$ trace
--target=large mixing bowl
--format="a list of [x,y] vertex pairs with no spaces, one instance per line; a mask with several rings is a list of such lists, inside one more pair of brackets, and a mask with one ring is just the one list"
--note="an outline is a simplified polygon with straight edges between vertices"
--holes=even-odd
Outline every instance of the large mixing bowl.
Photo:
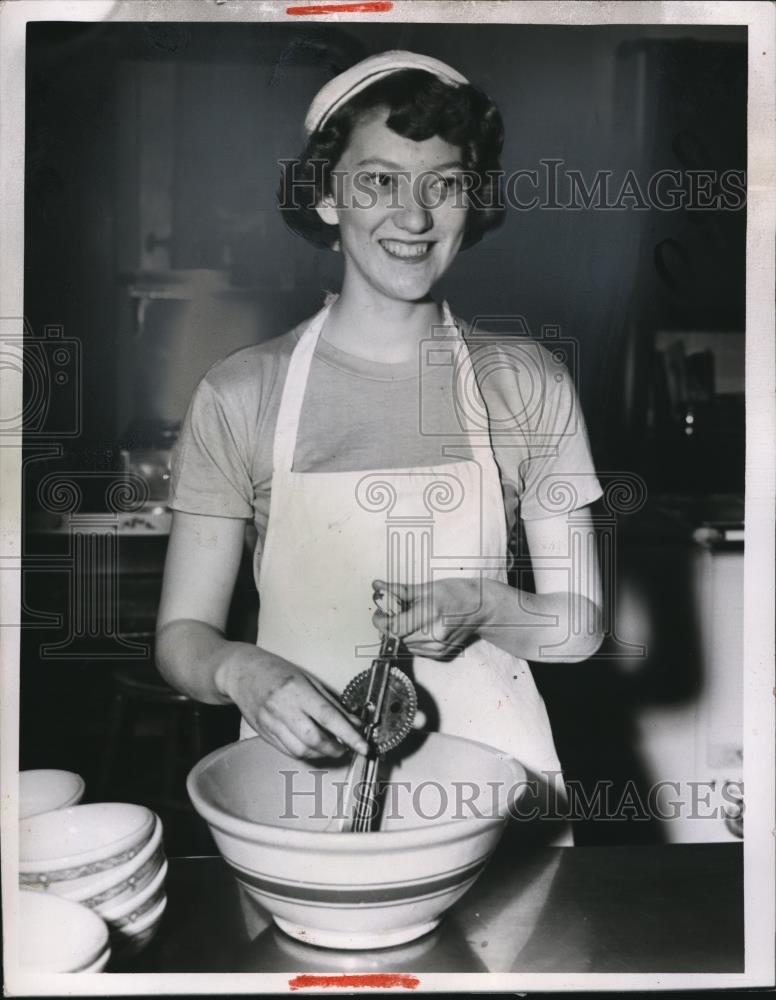
[[266,909],[285,932],[312,945],[350,949],[385,947],[408,942],[435,928],[444,912],[469,888],[485,866],[500,837],[510,808],[525,786],[526,773],[516,760],[480,743],[436,733],[414,733],[387,762],[385,793],[380,830],[367,833],[339,833],[331,818],[341,812],[342,788],[349,761],[313,765],[283,754],[258,737],[221,748],[200,761],[189,774],[187,788],[195,809],[207,822],[219,850],[248,894]]

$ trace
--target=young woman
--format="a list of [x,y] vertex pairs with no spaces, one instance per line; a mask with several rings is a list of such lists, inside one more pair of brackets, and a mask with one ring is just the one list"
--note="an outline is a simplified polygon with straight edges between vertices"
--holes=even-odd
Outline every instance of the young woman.
[[[390,51],[366,60],[326,84],[313,101],[305,123],[309,141],[296,171],[286,174],[282,207],[294,231],[344,255],[343,289],[314,316],[283,336],[239,351],[210,369],[193,396],[173,462],[171,507],[174,511],[157,635],[158,666],[170,683],[197,700],[238,705],[243,717],[241,736],[256,734],[294,756],[311,760],[365,748],[354,719],[337,698],[350,679],[369,665],[382,630],[402,636],[427,727],[485,742],[513,754],[545,788],[562,797],[563,786],[547,714],[526,660],[582,661],[596,650],[601,639],[599,575],[588,504],[601,495],[568,371],[537,343],[470,336],[430,292],[461,250],[474,244],[502,218],[496,194],[502,138],[501,116],[491,101],[453,68],[421,54]],[[254,563],[260,603],[257,646],[225,640],[223,633],[248,519],[259,532]],[[535,593],[513,588],[506,580],[508,541],[521,516],[532,560]],[[374,590],[390,591],[403,602],[391,616],[375,609]],[[558,490],[574,499],[558,508]]]

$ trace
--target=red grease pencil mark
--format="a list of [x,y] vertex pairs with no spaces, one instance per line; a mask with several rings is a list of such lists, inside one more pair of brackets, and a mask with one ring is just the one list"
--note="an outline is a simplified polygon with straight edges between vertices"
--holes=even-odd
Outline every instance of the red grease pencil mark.
[[372,974],[316,975],[312,974],[300,974],[289,980],[289,986],[291,990],[313,987],[360,988],[387,988],[398,987],[410,989],[415,989],[421,982],[416,976],[405,974],[376,973]]
[[392,0],[368,0],[368,2],[356,2],[335,4],[321,4],[287,7],[286,13],[293,16],[318,15],[325,15],[333,13],[372,13],[387,12],[391,10],[393,6]]

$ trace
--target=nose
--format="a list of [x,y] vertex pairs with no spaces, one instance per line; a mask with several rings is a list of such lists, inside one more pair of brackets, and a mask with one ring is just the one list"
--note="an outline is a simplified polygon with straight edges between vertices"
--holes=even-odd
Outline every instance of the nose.
[[431,228],[433,224],[431,214],[428,209],[420,205],[414,204],[403,207],[399,212],[395,220],[398,227],[412,234],[419,234],[425,232]]
[[433,219],[431,211],[423,202],[421,193],[412,190],[412,185],[408,184],[403,193],[402,203],[395,218],[396,225],[410,234],[418,234],[428,231],[433,225]]

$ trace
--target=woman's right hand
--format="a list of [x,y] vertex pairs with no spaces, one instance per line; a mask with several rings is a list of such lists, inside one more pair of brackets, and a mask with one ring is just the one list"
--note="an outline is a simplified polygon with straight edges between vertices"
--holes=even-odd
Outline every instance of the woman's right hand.
[[237,705],[246,721],[261,737],[281,751],[297,758],[310,759],[341,756],[348,748],[365,754],[368,746],[358,730],[359,720],[351,714],[314,678],[301,668],[282,658],[255,647],[251,656],[242,644],[240,650],[219,667],[216,677],[216,686]]

